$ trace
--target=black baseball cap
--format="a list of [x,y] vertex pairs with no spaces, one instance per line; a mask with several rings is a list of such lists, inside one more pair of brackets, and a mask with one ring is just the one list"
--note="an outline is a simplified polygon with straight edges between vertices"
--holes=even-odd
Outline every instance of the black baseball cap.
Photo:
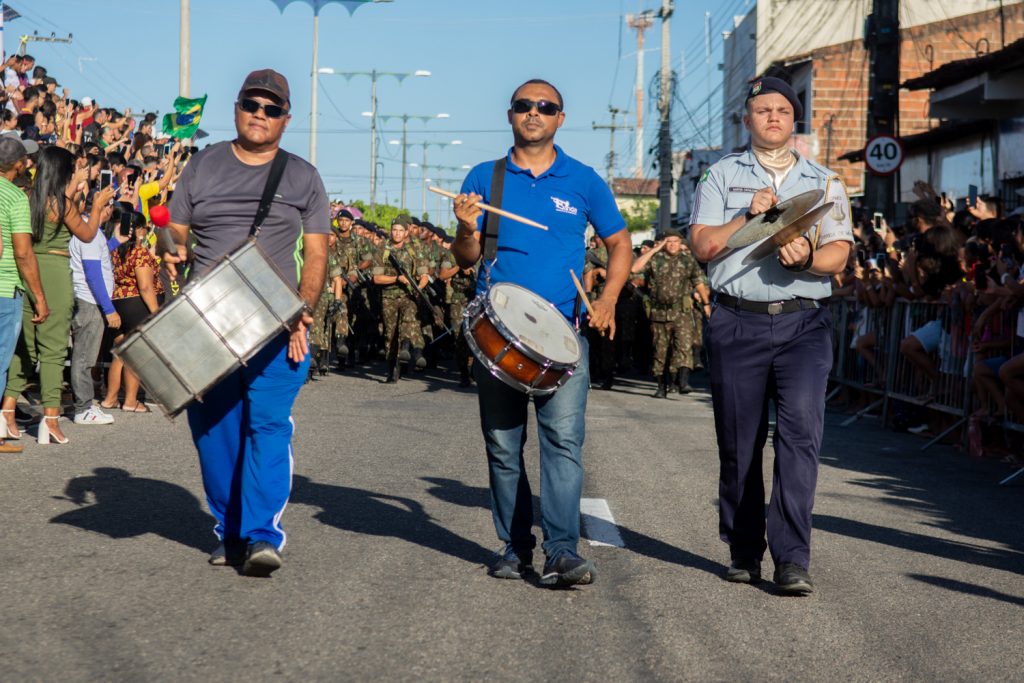
[[800,120],[803,116],[803,107],[796,93],[790,85],[785,81],[776,77],[765,77],[751,82],[745,101],[746,102],[758,96],[772,93],[776,93],[781,95],[787,99],[793,108],[795,120]]

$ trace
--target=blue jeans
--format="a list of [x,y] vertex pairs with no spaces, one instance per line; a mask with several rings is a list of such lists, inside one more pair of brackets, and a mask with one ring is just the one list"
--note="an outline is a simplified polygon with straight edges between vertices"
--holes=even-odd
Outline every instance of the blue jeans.
[[188,421],[199,456],[204,486],[210,511],[217,522],[214,531],[219,538],[244,539],[269,542],[279,549],[284,547],[286,537],[280,522],[290,495],[293,467],[291,440],[294,426],[291,416],[291,408],[307,376],[310,359],[308,354],[302,363],[294,363],[287,358],[289,335],[282,334],[273,340],[243,367],[229,375],[204,396],[203,402],[189,405]]
[[0,396],[6,388],[7,372],[21,331],[23,304],[23,295],[17,291],[13,297],[0,297]]
[[[580,536],[580,500],[583,482],[582,451],[585,434],[585,412],[590,381],[587,342],[582,338],[582,362],[570,379],[553,394],[534,399],[540,449],[541,526],[544,536],[543,551],[551,559],[564,552],[575,552]],[[524,463],[523,452],[527,437],[526,431],[529,397],[492,376],[478,361],[473,365],[478,386],[481,423],[488,459],[492,514],[499,539],[512,545],[519,553],[532,550],[537,542],[531,531],[533,523],[532,493]]]

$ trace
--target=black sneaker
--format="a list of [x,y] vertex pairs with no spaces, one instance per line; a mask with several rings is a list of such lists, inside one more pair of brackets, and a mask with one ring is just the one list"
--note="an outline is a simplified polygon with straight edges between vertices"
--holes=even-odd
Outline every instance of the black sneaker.
[[226,539],[209,555],[208,563],[214,566],[240,566],[245,562],[248,545],[244,540],[238,539]]
[[268,542],[261,541],[249,545],[248,553],[243,566],[243,573],[249,576],[260,577],[268,577],[283,564],[281,556],[275,546]]
[[801,596],[813,593],[813,586],[807,569],[794,563],[781,563],[775,568],[774,581],[779,591],[785,594]]
[[731,563],[724,576],[725,580],[729,582],[740,583],[756,583],[761,581],[761,565],[760,561],[750,560],[734,560]]
[[587,585],[592,583],[596,576],[596,567],[592,561],[583,559],[574,553],[566,552],[546,561],[540,580],[541,585],[553,587],[566,587],[576,585]]
[[533,572],[532,559],[532,551],[526,551],[520,554],[515,551],[511,544],[506,544],[501,550],[495,553],[497,558],[488,569],[488,573],[491,577],[506,579],[521,579],[527,574]]

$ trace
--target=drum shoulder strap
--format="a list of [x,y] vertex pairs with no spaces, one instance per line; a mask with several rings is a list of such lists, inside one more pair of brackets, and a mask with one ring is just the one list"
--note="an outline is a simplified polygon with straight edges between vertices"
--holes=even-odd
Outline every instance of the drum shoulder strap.
[[[492,212],[486,212],[482,240],[482,251],[484,262],[492,262],[496,257],[500,220],[500,216]],[[503,188],[507,164],[507,158],[503,157],[495,161],[490,191],[489,201],[490,205],[500,209],[502,205]]]
[[248,235],[254,239],[259,233],[268,215],[288,161],[289,154],[284,150],[279,148],[272,162],[269,175],[260,200],[259,206]]

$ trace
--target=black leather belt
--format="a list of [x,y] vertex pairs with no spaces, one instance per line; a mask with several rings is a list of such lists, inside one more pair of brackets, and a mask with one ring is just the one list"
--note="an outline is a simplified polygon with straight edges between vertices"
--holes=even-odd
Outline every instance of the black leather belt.
[[820,308],[822,304],[817,300],[797,297],[789,299],[771,302],[755,301],[742,299],[723,293],[716,292],[712,298],[715,303],[732,309],[771,315],[785,314],[802,310],[810,310]]

